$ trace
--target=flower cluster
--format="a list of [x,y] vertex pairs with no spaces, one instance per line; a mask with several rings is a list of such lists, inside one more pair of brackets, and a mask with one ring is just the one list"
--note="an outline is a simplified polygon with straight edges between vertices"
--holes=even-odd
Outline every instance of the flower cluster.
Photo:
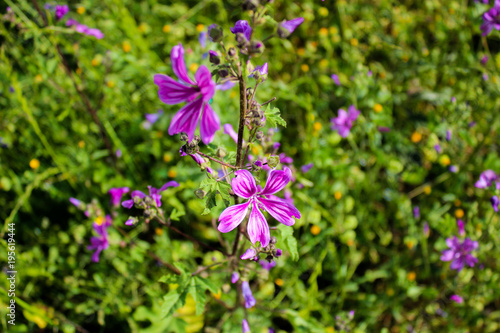
[[110,216],[106,215],[105,219],[99,217],[94,221],[93,226],[94,231],[99,235],[96,237],[91,237],[90,242],[91,240],[91,244],[86,248],[89,250],[93,250],[95,251],[92,256],[92,262],[99,262],[99,256],[101,252],[109,247],[109,245],[107,229],[111,226],[112,220]]
[[449,249],[442,252],[441,261],[451,261],[450,268],[455,270],[460,271],[466,266],[473,267],[478,262],[477,258],[471,254],[472,251],[478,248],[478,241],[473,241],[469,238],[465,238],[462,243],[455,235],[454,237],[446,239],[446,243]]

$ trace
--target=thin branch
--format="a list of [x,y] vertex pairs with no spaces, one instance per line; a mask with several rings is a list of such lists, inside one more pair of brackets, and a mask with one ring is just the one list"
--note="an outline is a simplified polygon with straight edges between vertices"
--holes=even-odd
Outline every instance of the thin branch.
[[215,162],[225,166],[233,169],[237,169],[237,167],[224,162],[210,156],[203,153],[199,151],[197,153],[202,156],[207,158]]
[[269,100],[261,104],[261,106],[267,105],[268,104],[276,100],[277,98],[278,97],[274,97]]
[[192,276],[194,276],[206,270],[224,263],[228,261],[228,259],[222,261],[206,266],[200,266],[196,271],[192,273]]

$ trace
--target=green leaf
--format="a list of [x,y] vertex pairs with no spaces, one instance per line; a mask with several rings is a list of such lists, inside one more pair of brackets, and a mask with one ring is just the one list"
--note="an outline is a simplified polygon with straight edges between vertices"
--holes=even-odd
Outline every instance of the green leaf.
[[191,279],[190,285],[189,288],[189,292],[192,296],[195,302],[196,306],[196,315],[199,315],[203,313],[205,308],[206,300],[205,290],[206,290],[204,284],[200,283],[197,277],[195,275],[195,277]]
[[190,285],[191,278],[189,278],[175,290],[172,290],[163,297],[163,303],[161,306],[161,313],[162,317],[166,317],[171,315],[178,309],[184,306],[188,292],[188,289]]
[[298,261],[299,257],[297,242],[296,238],[293,235],[293,228],[280,223],[277,228],[280,232],[278,239],[278,248],[282,247],[288,251],[293,261]]
[[185,212],[181,212],[177,211],[178,210],[174,208],[170,215],[170,219],[175,221],[179,221],[179,218],[185,215]]
[[278,125],[285,127],[287,126],[286,121],[281,117],[279,109],[275,107],[271,109],[270,104],[268,104],[268,106],[266,110],[265,111],[266,123],[272,128],[278,127]]

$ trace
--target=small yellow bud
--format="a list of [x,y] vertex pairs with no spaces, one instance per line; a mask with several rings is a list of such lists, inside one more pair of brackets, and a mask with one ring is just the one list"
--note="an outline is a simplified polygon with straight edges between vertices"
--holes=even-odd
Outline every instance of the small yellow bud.
[[276,278],[278,279],[275,279],[275,284],[281,287],[282,286],[284,285],[284,281],[280,278]]
[[163,156],[163,161],[166,163],[170,162],[172,159],[172,154],[170,153],[165,153]]
[[196,31],[198,32],[202,32],[204,29],[204,25],[202,24],[198,24],[196,27]]
[[115,85],[114,81],[111,80],[107,82],[107,86],[110,88],[113,88]]
[[147,31],[148,25],[146,23],[142,23],[138,26],[138,29],[141,33],[145,33]]
[[190,71],[195,72],[196,72],[197,68],[198,70],[199,65],[195,63],[192,63],[189,67]]
[[79,149],[80,148],[84,148],[85,146],[85,142],[82,140],[78,142]]
[[428,186],[425,186],[423,190],[426,195],[429,195],[432,191],[431,186],[427,185]]
[[313,225],[310,229],[311,233],[315,236],[319,234],[321,232],[321,228],[318,226],[317,225]]
[[385,79],[386,77],[386,73],[384,72],[380,72],[379,74],[380,78]]
[[83,6],[79,6],[77,9],[77,13],[81,15],[82,14],[84,14],[86,10]]
[[301,66],[301,70],[304,72],[308,72],[309,70],[309,66],[306,64],[302,64]]
[[333,35],[338,33],[338,28],[336,27],[330,27],[329,30],[330,34],[331,34]]
[[459,219],[461,219],[464,215],[465,214],[463,209],[460,209],[460,208],[456,210],[455,213],[455,217]]
[[127,53],[131,51],[131,45],[128,41],[124,41],[122,44],[122,47],[123,51]]
[[212,294],[215,299],[220,300],[222,293],[220,289],[216,294],[214,293]]
[[448,155],[442,155],[441,157],[440,155],[439,162],[442,166],[446,166],[450,165],[451,161]]
[[386,292],[387,295],[389,296],[393,296],[394,294],[394,289],[390,288],[388,288]]
[[39,83],[43,81],[43,78],[41,74],[37,74],[35,77],[35,82]]
[[328,29],[323,27],[323,29],[322,27],[319,31],[319,34],[322,36],[327,36],[328,34]]
[[163,32],[166,33],[170,32],[171,30],[171,26],[169,25],[164,25],[162,29]]
[[315,122],[313,125],[313,127],[314,131],[318,131],[322,129],[322,124],[319,122]]
[[416,273],[413,271],[409,272],[407,275],[407,279],[412,282],[413,281],[415,281],[416,277]]
[[172,169],[168,171],[168,177],[173,178],[175,178],[177,175],[176,171],[173,169]]
[[426,57],[429,55],[429,50],[427,48],[423,48],[422,50],[422,54],[425,58]]
[[322,68],[326,68],[328,65],[328,61],[327,59],[323,59],[319,62],[319,66]]
[[378,113],[382,111],[383,110],[383,106],[382,105],[377,103],[377,104],[374,105],[374,111]]
[[351,38],[350,43],[351,45],[355,47],[356,45],[357,47],[359,43],[357,39],[355,38]]
[[457,199],[454,201],[454,205],[457,207],[461,206],[461,200]]
[[416,131],[414,132],[413,132],[411,136],[411,140],[413,143],[417,143],[421,141],[422,137],[422,133],[421,135],[420,133]]
[[233,89],[231,92],[229,98],[230,96],[230,100],[231,99],[235,98],[237,94],[236,90]]
[[325,7],[321,7],[318,11],[319,15],[324,17],[328,16],[329,12],[327,8]]
[[348,240],[347,240],[346,244],[349,246],[353,246],[354,244],[354,240],[350,239]]
[[37,170],[35,169],[39,168],[40,164],[39,160],[35,159],[33,159],[29,162],[29,165],[32,169]]
[[158,228],[155,229],[155,234],[159,236],[160,236],[162,235],[164,231],[163,229],[158,227]]
[[342,193],[340,191],[336,191],[334,194],[334,196],[336,200],[340,200],[342,197]]
[[92,58],[91,65],[95,67],[99,65],[100,63],[99,59],[95,58],[93,60]]
[[300,56],[304,56],[305,54],[305,50],[304,48],[301,48],[297,49],[297,54]]
[[98,216],[95,220],[94,222],[98,225],[103,225],[101,224],[105,221],[104,217],[100,216]]
[[82,73],[82,70],[79,66],[76,70],[76,74],[79,75],[83,74]]
[[412,242],[411,240],[406,243],[406,244],[408,248],[409,249],[411,250],[414,246],[413,240]]

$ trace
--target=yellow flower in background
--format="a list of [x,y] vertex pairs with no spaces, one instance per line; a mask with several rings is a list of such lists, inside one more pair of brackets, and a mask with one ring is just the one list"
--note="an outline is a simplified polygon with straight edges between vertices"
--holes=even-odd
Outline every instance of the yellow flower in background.
[[334,194],[334,196],[336,200],[340,200],[342,197],[342,193],[340,191],[336,191]]
[[323,29],[322,27],[319,31],[319,35],[323,36],[327,36],[328,34],[328,29],[323,27]]
[[32,169],[37,170],[35,169],[39,168],[40,164],[39,160],[35,159],[33,159],[29,162],[29,165]]
[[327,8],[325,7],[321,7],[318,11],[319,15],[324,17],[328,16],[329,12]]
[[161,228],[157,227],[156,229],[155,227],[155,234],[159,236],[161,236],[163,234],[164,230]]
[[413,132],[411,136],[411,140],[413,143],[417,143],[421,141],[422,137],[422,133],[421,135],[420,133],[416,131],[414,132]]
[[427,185],[428,186],[425,186],[423,190],[426,195],[429,195],[432,191],[431,186]]
[[447,166],[451,164],[451,161],[448,155],[441,155],[439,159],[439,163],[443,166]]
[[84,148],[85,146],[85,142],[82,140],[78,142],[79,149],[80,148]]
[[77,13],[81,15],[82,14],[84,14],[86,10],[83,6],[79,6],[78,8],[77,6]]
[[322,68],[326,68],[328,65],[328,61],[327,59],[323,59],[319,62],[319,66]]
[[101,224],[105,221],[104,217],[100,216],[98,216],[95,220],[94,222],[99,225],[103,225]]
[[348,240],[347,240],[346,244],[349,246],[353,246],[354,244],[354,240],[350,239]]
[[321,228],[318,226],[317,225],[313,225],[310,229],[311,233],[315,236],[319,234],[321,232]]
[[411,250],[414,246],[414,245],[413,241],[410,240],[409,242],[408,240],[406,244],[408,248],[409,249]]
[[301,70],[304,72],[308,72],[309,70],[309,66],[306,64],[302,64],[301,66]]
[[382,111],[383,110],[383,106],[382,105],[377,103],[377,104],[374,105],[374,111],[378,113]]
[[237,92],[233,89],[231,92],[229,97],[232,99],[236,97],[237,96]]
[[172,169],[168,171],[168,177],[173,178],[175,178],[177,176],[177,172],[173,169]]
[[163,161],[166,163],[170,162],[172,159],[172,154],[170,153],[165,153],[163,156]]
[[198,24],[196,27],[196,31],[198,32],[202,32],[204,29],[205,28],[203,24]]
[[148,27],[149,26],[145,23],[141,23],[138,27],[138,29],[141,33],[145,33],[147,31]]
[[315,122],[313,125],[314,132],[315,130],[316,132],[321,130],[322,128],[322,124],[319,122]]
[[352,46],[358,46],[359,43],[357,39],[355,38],[351,38],[350,43]]
[[422,54],[425,58],[426,57],[429,55],[429,50],[427,48],[423,48],[422,50]]
[[123,51],[127,53],[131,51],[131,46],[130,42],[126,41],[125,40],[122,44],[122,47]]
[[193,72],[196,72],[197,68],[198,70],[199,65],[195,63],[193,63],[189,66],[189,70]]
[[335,328],[331,326],[330,326],[326,328],[325,333],[335,333]]
[[212,293],[212,295],[215,299],[220,300],[222,293],[220,289],[216,294],[214,293]]
[[334,26],[332,27],[330,27],[329,30],[330,34],[334,35],[338,33],[338,28]]
[[43,78],[41,74],[37,74],[35,77],[35,82],[39,83],[43,81]]
[[278,279],[275,279],[275,284],[281,287],[282,286],[284,285],[284,281],[280,278],[276,278]]
[[79,75],[83,74],[82,73],[82,70],[79,66],[76,70],[76,74]]
[[380,72],[379,74],[380,78],[385,79],[386,77],[386,73],[384,72]]
[[410,281],[415,281],[416,277],[416,273],[413,271],[409,272],[408,271],[407,278]]
[[454,205],[457,207],[461,206],[461,200],[457,199],[454,201]]
[[100,60],[98,58],[94,58],[93,60],[92,58],[91,65],[95,67],[99,65],[100,64]]
[[304,56],[305,54],[305,49],[303,48],[298,48],[300,49],[296,49],[298,50],[296,51],[299,56]]
[[387,295],[389,296],[393,296],[394,294],[394,289],[392,288],[388,288],[386,292]]
[[115,85],[114,81],[111,80],[107,82],[107,86],[110,88],[113,88]]
[[459,210],[458,208],[455,212],[455,217],[459,219],[463,217],[465,213],[464,214],[464,210],[459,208]]
[[166,33],[170,32],[171,30],[171,26],[169,25],[164,25],[162,29],[163,32]]

